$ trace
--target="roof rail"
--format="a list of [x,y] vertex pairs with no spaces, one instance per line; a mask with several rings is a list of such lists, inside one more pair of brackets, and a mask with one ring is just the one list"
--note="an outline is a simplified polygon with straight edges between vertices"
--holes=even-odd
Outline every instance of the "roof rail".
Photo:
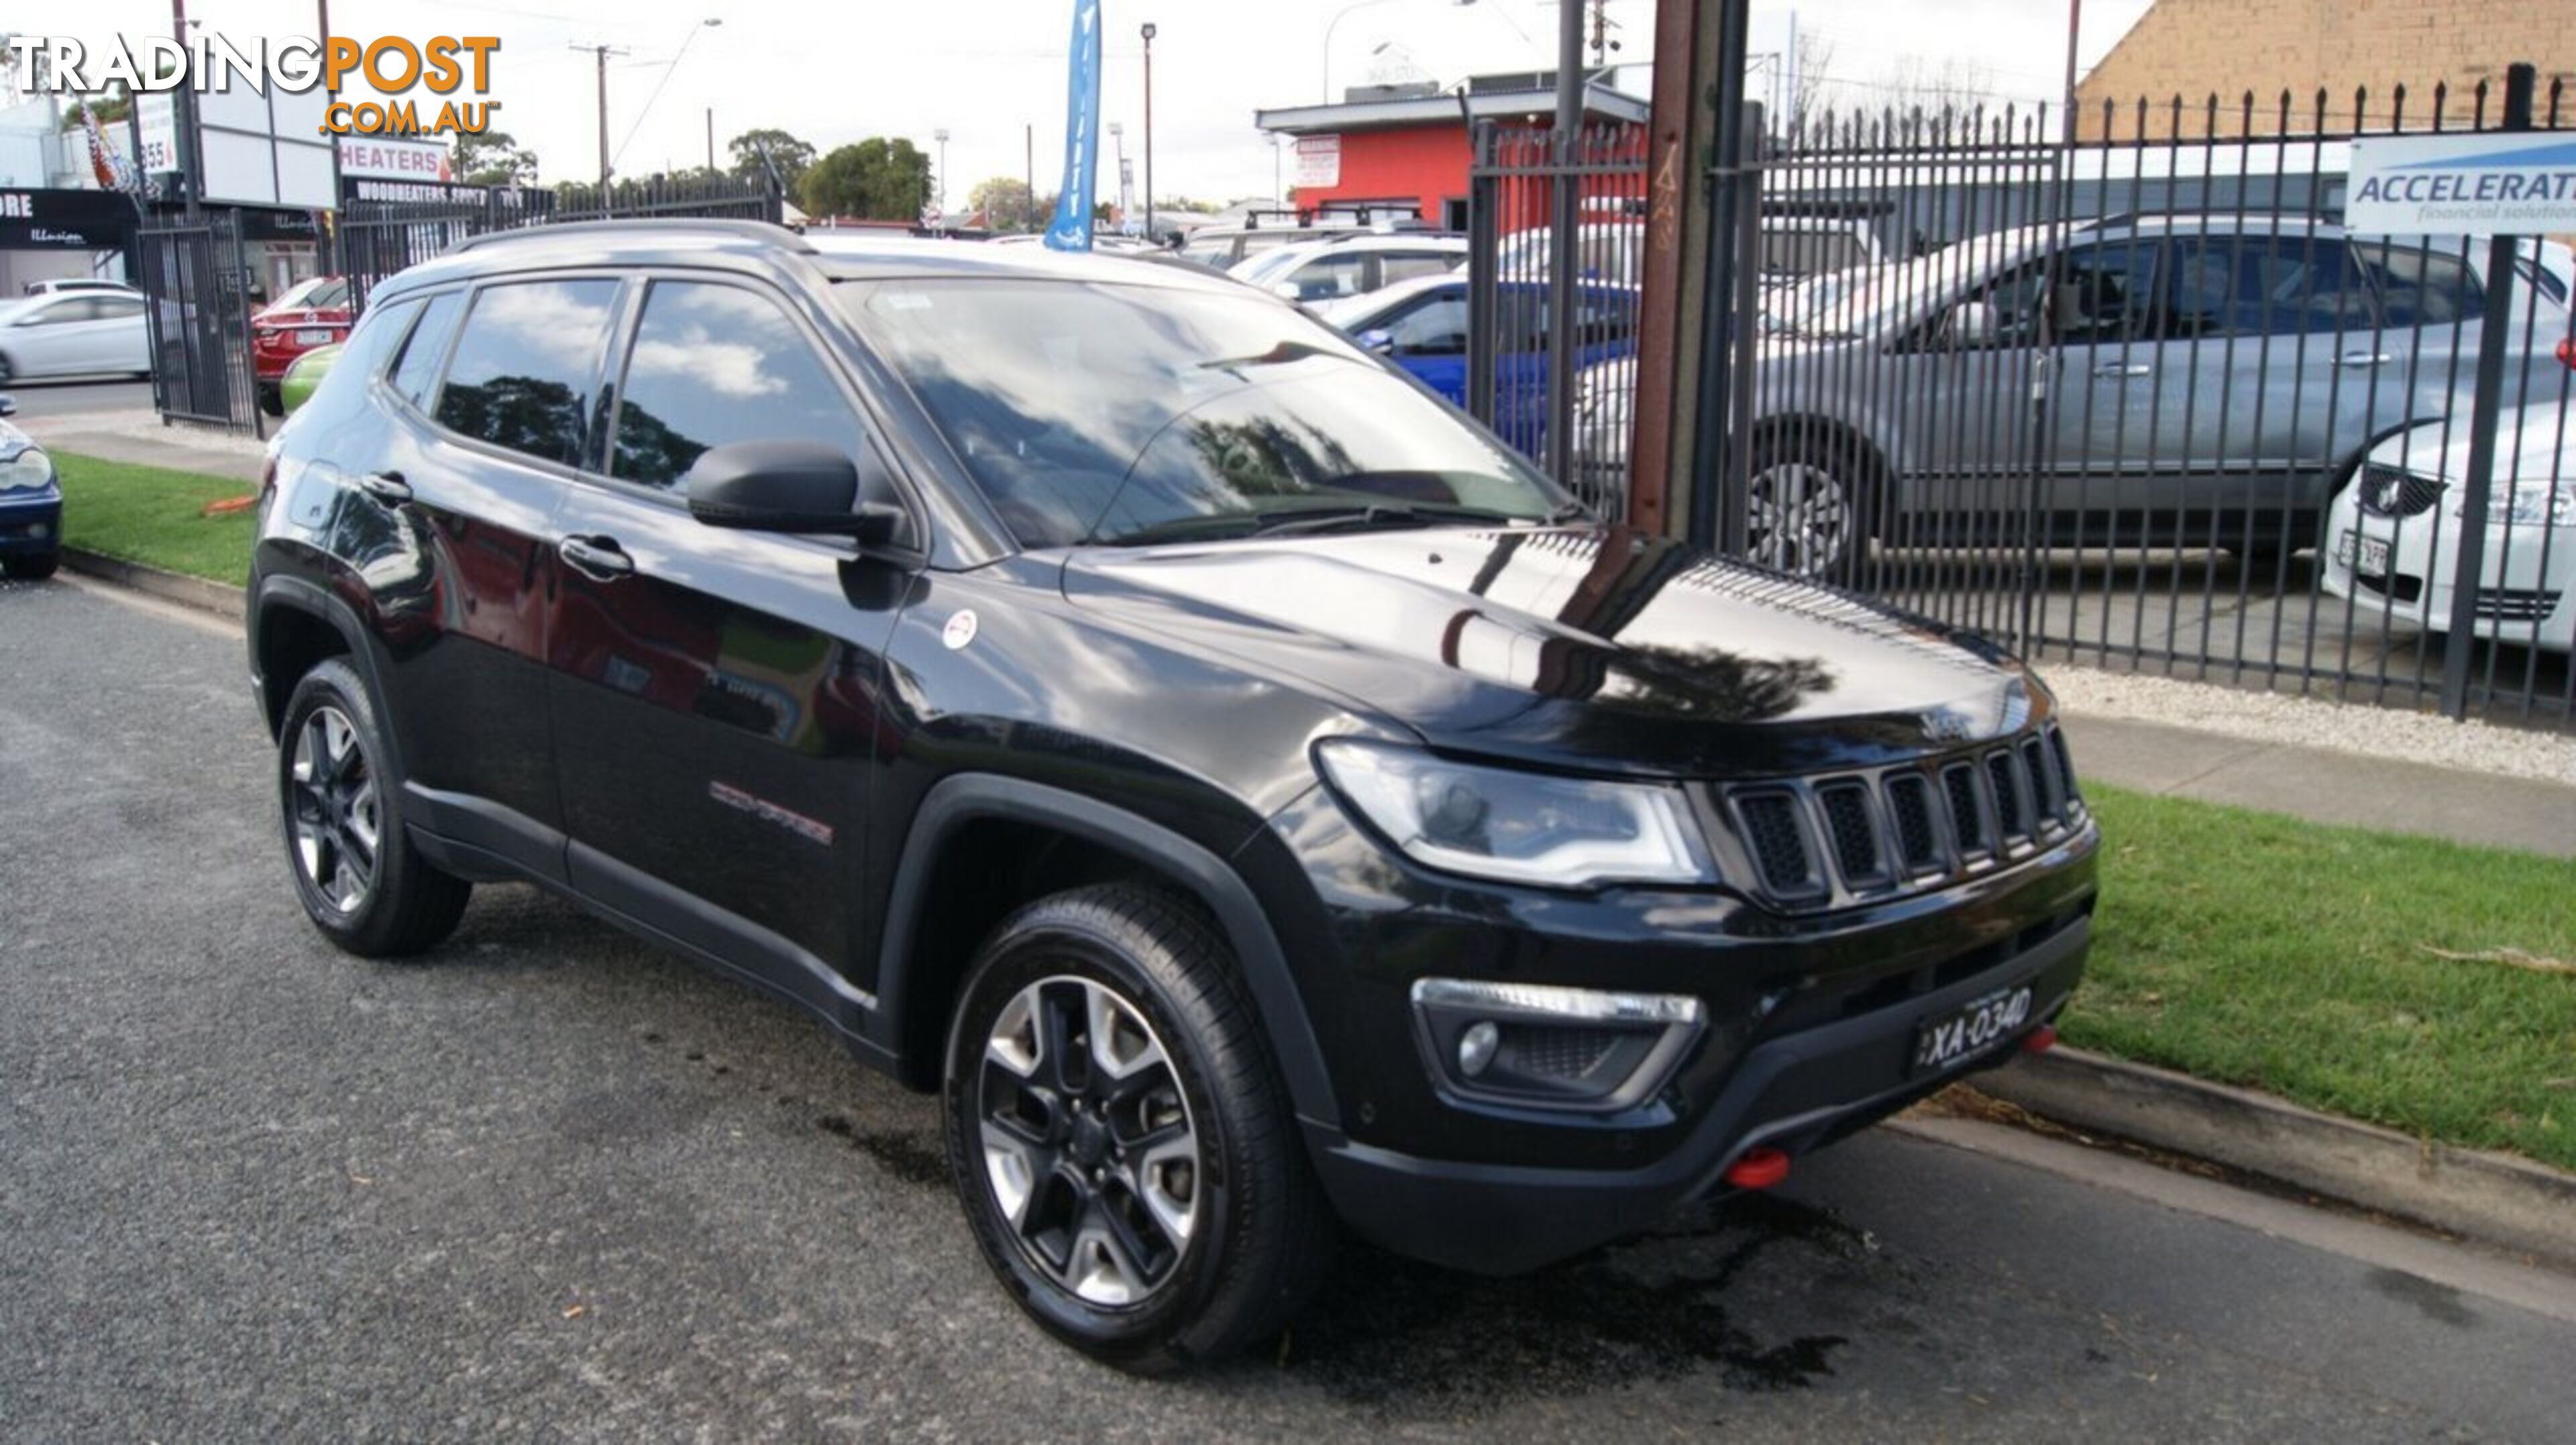
[[787,249],[813,254],[814,248],[802,235],[783,226],[764,221],[735,218],[693,217],[629,217],[579,221],[547,222],[487,232],[466,238],[450,248],[450,255],[507,240],[535,237],[556,237],[572,234],[643,234],[649,232],[709,232],[779,245]]

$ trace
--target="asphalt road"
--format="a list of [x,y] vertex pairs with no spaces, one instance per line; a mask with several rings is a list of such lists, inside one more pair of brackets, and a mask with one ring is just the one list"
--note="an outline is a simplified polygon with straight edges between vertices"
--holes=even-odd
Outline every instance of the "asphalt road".
[[2057,1144],[1989,1154],[1881,1129],[1801,1166],[1789,1188],[1517,1281],[1474,1281],[1352,1251],[1278,1350],[1182,1382],[1140,1383],[1080,1361],[1028,1327],[989,1282],[949,1196],[930,1104],[865,1073],[801,1018],[523,889],[484,889],[454,942],[422,963],[374,966],[334,954],[297,914],[271,812],[270,766],[231,635],[64,582],[0,586],[0,1435],[15,1439],[933,1436],[988,1438],[1697,1435],[1767,1438],[2565,1439],[2576,1345],[2576,1283]]

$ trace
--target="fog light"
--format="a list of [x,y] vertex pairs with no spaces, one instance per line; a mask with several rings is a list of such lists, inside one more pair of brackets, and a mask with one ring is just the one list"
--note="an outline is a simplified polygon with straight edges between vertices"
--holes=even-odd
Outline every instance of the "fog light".
[[34,540],[43,540],[51,536],[51,529],[47,523],[39,522],[29,526],[27,535]]
[[1521,1106],[1612,1113],[1641,1106],[1658,1092],[1705,1030],[1705,1010],[1695,996],[1630,993],[1546,985],[1436,978],[1416,980],[1409,992],[1426,1061],[1452,1095]]
[[1469,1078],[1481,1076],[1492,1061],[1500,1040],[1499,1028],[1491,1021],[1477,1021],[1461,1033],[1458,1045],[1458,1061],[1461,1072]]

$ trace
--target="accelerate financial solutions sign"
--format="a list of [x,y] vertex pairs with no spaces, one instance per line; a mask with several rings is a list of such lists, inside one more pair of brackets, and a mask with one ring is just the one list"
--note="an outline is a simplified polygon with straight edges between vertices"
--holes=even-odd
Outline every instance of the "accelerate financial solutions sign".
[[2369,137],[2355,141],[2345,203],[2345,225],[2355,233],[2395,235],[2538,235],[2576,231],[2576,134],[2526,131]]

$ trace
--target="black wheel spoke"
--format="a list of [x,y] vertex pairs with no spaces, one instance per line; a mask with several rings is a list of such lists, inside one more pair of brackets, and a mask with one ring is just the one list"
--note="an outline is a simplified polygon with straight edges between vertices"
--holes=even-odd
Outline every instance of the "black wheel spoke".
[[976,1096],[989,1192],[1033,1264],[1075,1297],[1098,1307],[1126,1307],[1144,1299],[1171,1277],[1187,1247],[1196,1217],[1198,1142],[1174,1065],[1141,1010],[1095,980],[1064,974],[1030,984],[1004,1006],[988,1033]]

